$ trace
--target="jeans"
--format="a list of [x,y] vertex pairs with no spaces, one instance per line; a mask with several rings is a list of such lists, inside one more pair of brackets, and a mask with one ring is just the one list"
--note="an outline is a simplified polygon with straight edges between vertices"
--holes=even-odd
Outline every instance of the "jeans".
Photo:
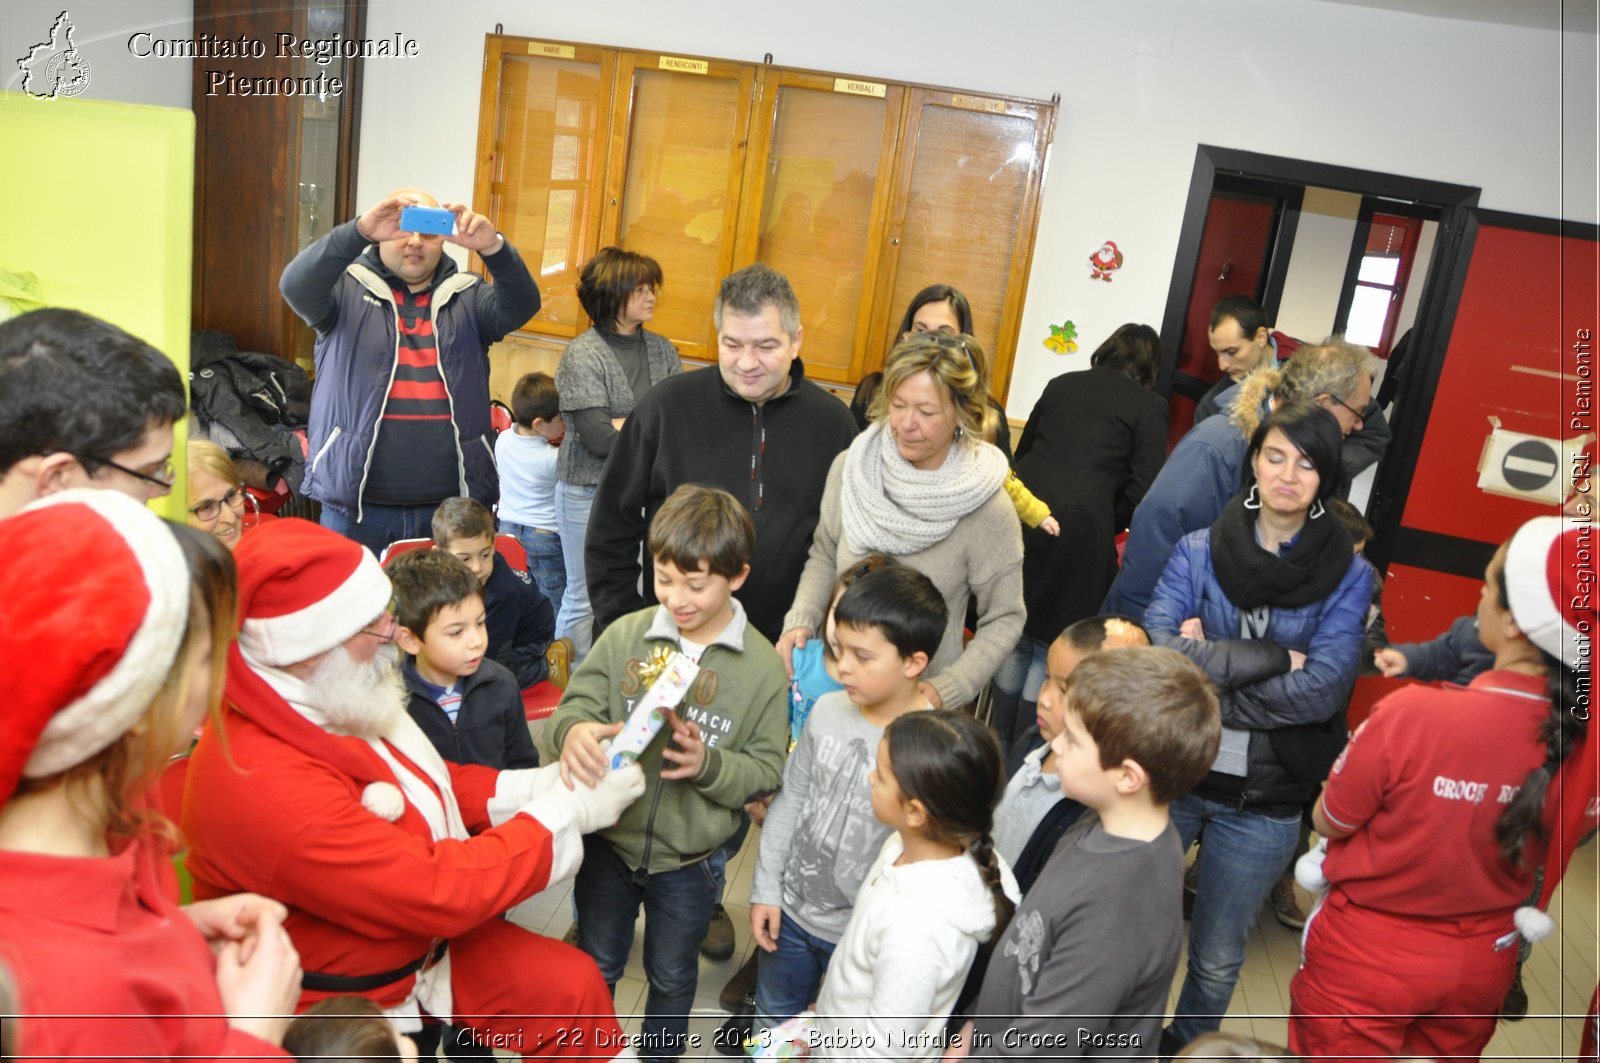
[[755,1001],[754,1032],[773,1029],[807,1008],[816,1000],[821,983],[837,944],[813,935],[784,913],[781,918],[777,950],[772,953],[757,949],[758,977]]
[[1218,1030],[1230,1002],[1244,958],[1249,934],[1270,891],[1282,876],[1283,870],[1298,841],[1301,817],[1298,810],[1280,819],[1187,794],[1171,804],[1171,817],[1186,851],[1203,828],[1205,837],[1199,851],[1199,879],[1190,930],[1187,971],[1169,1030],[1180,1046],[1202,1034]]
[[516,536],[527,554],[529,574],[554,609],[559,609],[563,603],[566,575],[561,535],[555,531],[512,522],[502,521],[499,528],[500,532]]
[[607,841],[594,834],[584,836],[584,858],[573,887],[579,922],[578,947],[594,959],[604,980],[614,988],[625,969],[641,902],[645,910],[643,961],[649,985],[641,1031],[640,1056],[646,1059],[675,1059],[683,1053],[697,983],[700,944],[707,932],[711,913],[720,895],[724,856],[719,851],[708,858],[669,872],[636,876]]
[[586,580],[584,557],[584,546],[596,485],[572,485],[558,481],[556,488],[556,506],[558,530],[562,545],[566,577],[566,586],[559,606],[556,627],[556,637],[569,636],[574,642],[574,666],[587,654],[592,644],[593,630],[593,617]]
[[1048,644],[1024,635],[996,672],[991,685],[991,723],[1000,741],[1003,754],[1007,755],[1014,744],[1035,722],[1037,697],[1045,676],[1045,666]]
[[359,522],[352,516],[326,505],[322,505],[320,522],[323,526],[365,546],[379,557],[391,543],[404,539],[432,538],[432,518],[439,503],[403,506],[382,505],[368,502],[363,506],[363,519]]

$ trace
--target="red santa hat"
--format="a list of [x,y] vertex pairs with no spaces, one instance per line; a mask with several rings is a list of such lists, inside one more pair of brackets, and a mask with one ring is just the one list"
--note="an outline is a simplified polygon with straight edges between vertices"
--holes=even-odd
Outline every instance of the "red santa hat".
[[1596,617],[1595,592],[1594,530],[1591,524],[1576,524],[1560,516],[1541,516],[1526,522],[1511,538],[1506,555],[1505,574],[1509,608],[1518,626],[1532,643],[1571,667],[1589,663],[1590,637]]
[[247,661],[255,665],[281,667],[307,660],[342,644],[390,607],[392,593],[390,581],[369,550],[361,545],[315,523],[291,518],[265,524],[242,538],[234,556],[238,569],[242,625],[238,644]]
[[141,718],[172,669],[189,619],[190,581],[182,550],[166,523],[141,504],[115,491],[77,489],[49,495],[0,523],[0,628],[4,633],[0,669],[8,688],[0,710],[0,805],[9,799],[21,778],[44,778],[82,763],[111,746]]

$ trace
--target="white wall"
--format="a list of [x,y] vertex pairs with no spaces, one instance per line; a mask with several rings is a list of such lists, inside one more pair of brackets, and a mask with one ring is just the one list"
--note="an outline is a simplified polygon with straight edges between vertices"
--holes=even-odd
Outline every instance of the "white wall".
[[[74,26],[73,42],[90,68],[89,85],[79,98],[190,108],[192,91],[192,60],[137,58],[129,51],[128,37],[145,31],[161,39],[194,37],[193,0],[153,0],[131,4],[108,0],[70,0],[52,0],[44,4],[34,0],[10,0],[0,7],[0,88],[21,91],[23,76],[16,63],[35,45],[49,40],[51,28],[65,6]],[[52,101],[40,101],[41,106],[55,105]]]
[[[1124,320],[1161,323],[1197,143],[1203,143],[1482,187],[1485,208],[1594,221],[1594,125],[1592,36],[1576,35],[1567,48],[1568,85],[1561,82],[1562,38],[1554,31],[1494,26],[1306,0],[1014,0],[992,11],[954,0],[807,0],[608,0],[604,3],[514,5],[488,0],[373,0],[368,35],[408,34],[422,43],[421,58],[367,62],[357,199],[365,205],[396,185],[421,184],[442,198],[471,197],[484,34],[503,20],[506,33],[759,61],[768,50],[780,64],[1037,97],[1062,96],[1008,410],[1023,417],[1051,376],[1084,366],[1088,351]],[[1127,262],[1112,284],[1090,282],[1084,259],[1107,238],[1119,243]],[[1051,322],[1076,321],[1084,351],[1057,357],[1041,347]]]
[[1328,335],[1332,330],[1357,225],[1361,195],[1308,186],[1305,192],[1280,304],[1275,320],[1275,328],[1292,336],[1314,342]]

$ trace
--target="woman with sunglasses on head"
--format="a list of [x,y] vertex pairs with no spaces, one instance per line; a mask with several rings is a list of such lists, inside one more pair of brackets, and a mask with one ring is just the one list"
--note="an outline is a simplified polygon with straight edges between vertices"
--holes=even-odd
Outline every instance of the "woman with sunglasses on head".
[[[926,287],[912,297],[896,335],[900,341],[915,333],[938,332],[948,335],[974,336],[973,320],[969,300],[960,290],[948,285],[938,284]],[[1009,461],[1013,455],[1009,422],[1003,406],[986,391],[985,396],[988,409],[984,423],[985,433]]]
[[231,551],[237,547],[241,535],[252,523],[250,519],[255,516],[255,504],[242,483],[239,473],[225,450],[211,441],[191,439],[187,446],[187,466],[189,505],[187,509],[187,524],[214,536]]
[[[838,574],[869,553],[882,552],[924,573],[935,583],[949,606],[949,625],[927,672],[924,693],[935,707],[958,708],[973,702],[1020,636],[1023,618],[1020,523],[1002,486],[1010,469],[998,448],[980,440],[989,375],[982,350],[972,338],[931,332],[911,334],[890,352],[881,389],[870,410],[871,424],[830,468],[809,557],[777,647],[788,663],[790,650],[819,633]],[[969,601],[976,602],[977,620],[974,637],[963,649],[963,624]]]

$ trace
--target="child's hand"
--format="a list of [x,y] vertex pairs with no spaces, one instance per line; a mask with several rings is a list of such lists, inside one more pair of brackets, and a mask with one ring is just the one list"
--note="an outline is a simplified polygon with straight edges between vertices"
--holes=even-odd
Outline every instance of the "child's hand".
[[582,722],[572,726],[565,735],[559,761],[561,779],[570,791],[574,788],[574,776],[590,787],[594,787],[607,770],[608,758],[600,743],[604,739],[618,735],[626,725],[622,722],[603,724],[596,722]]
[[1205,636],[1202,622],[1198,617],[1186,619],[1180,626],[1179,633],[1180,637],[1198,641],[1205,641]]
[[241,946],[240,963],[248,963],[255,947],[259,928],[268,923],[281,924],[288,916],[287,908],[279,902],[256,894],[244,893],[196,902],[183,906],[181,910],[207,941],[215,947],[226,941],[238,942]]
[[672,780],[697,778],[704,767],[706,756],[706,748],[701,730],[695,722],[682,720],[676,711],[667,713],[667,719],[672,731],[672,742],[663,751],[663,759],[675,766],[661,771],[660,778]]
[[951,1039],[951,1043],[942,1058],[945,1063],[949,1063],[967,1058],[970,1052],[974,1026],[973,1020],[966,1020],[956,1036]]
[[763,825],[766,813],[773,801],[774,797],[770,795],[746,803],[744,807],[746,813],[751,819],[755,826],[759,827]]
[[759,947],[770,953],[776,952],[781,922],[781,910],[778,906],[752,903],[750,907],[750,913],[752,937]]
[[815,633],[808,627],[799,627],[783,632],[775,646],[784,664],[789,677],[793,679],[794,671],[792,656],[794,649],[804,647],[809,639]]
[[1287,651],[1291,661],[1290,672],[1300,671],[1304,669],[1307,658],[1305,653],[1291,649]]
[[302,973],[298,955],[279,918],[262,910],[253,932],[254,947],[247,955],[242,944],[236,941],[226,941],[217,952],[215,978],[222,1005],[228,1017],[228,1025],[275,1044],[280,1044],[299,997]]
[[1040,530],[1054,537],[1059,536],[1061,530],[1059,522],[1052,516],[1047,516],[1038,526]]
[[1391,647],[1383,647],[1374,652],[1374,663],[1378,670],[1386,677],[1393,678],[1403,676],[1407,670],[1408,662],[1403,653]]

